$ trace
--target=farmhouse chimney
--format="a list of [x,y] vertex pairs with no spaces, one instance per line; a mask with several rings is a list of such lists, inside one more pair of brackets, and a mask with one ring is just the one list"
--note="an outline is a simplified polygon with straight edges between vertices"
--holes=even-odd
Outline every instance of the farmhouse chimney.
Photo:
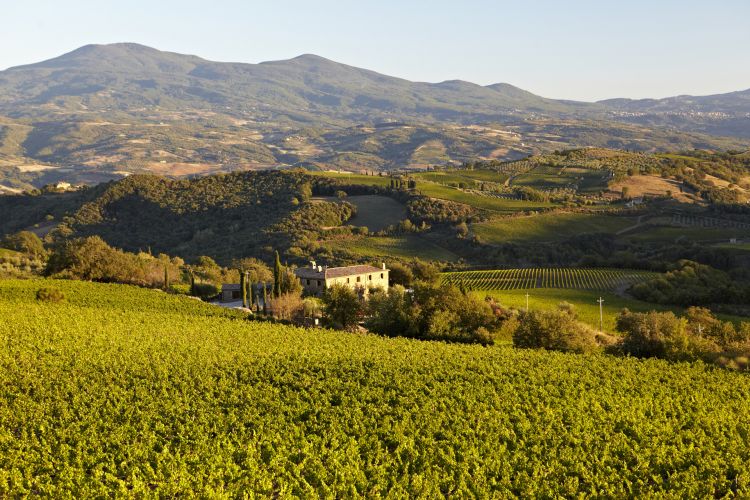
[[313,261],[310,261],[311,267],[313,269],[317,268],[316,267],[316,263],[313,259]]
[[385,270],[386,270],[386,265],[383,261],[382,265],[382,269]]

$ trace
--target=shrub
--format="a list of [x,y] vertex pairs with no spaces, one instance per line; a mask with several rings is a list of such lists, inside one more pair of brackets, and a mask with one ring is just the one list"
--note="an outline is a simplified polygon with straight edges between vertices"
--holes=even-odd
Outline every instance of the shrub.
[[401,287],[395,287],[388,292],[381,291],[372,295],[369,302],[369,318],[367,325],[373,332],[390,336],[401,336],[431,340],[442,340],[456,342],[490,344],[494,343],[494,334],[500,322],[490,304],[473,296],[464,294],[454,287],[420,282],[415,284],[412,292],[408,293]]
[[300,293],[285,293],[277,297],[274,297],[270,302],[270,307],[274,318],[283,321],[301,321],[304,315],[304,305],[305,305]]
[[580,323],[571,309],[562,309],[547,311],[534,311],[522,312],[519,317],[517,326],[512,336],[514,346],[525,348],[541,348],[555,351],[581,353],[593,352],[599,350],[600,346],[597,340],[597,333],[587,326]]
[[38,290],[36,294],[36,298],[38,301],[56,303],[63,301],[65,298],[63,292],[56,288],[50,287],[45,287]]
[[193,292],[195,296],[203,298],[208,298],[216,296],[220,292],[219,288],[215,285],[211,283],[200,283],[196,282],[194,286]]

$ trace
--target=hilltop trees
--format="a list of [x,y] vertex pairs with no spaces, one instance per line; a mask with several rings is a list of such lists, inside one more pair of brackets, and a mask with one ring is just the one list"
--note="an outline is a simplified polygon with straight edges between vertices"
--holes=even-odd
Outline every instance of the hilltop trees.
[[635,285],[631,291],[634,296],[645,301],[662,304],[672,304],[687,306],[705,305],[715,303],[738,303],[748,300],[748,288],[732,280],[728,274],[705,265],[686,260],[680,260],[674,268],[663,276]]

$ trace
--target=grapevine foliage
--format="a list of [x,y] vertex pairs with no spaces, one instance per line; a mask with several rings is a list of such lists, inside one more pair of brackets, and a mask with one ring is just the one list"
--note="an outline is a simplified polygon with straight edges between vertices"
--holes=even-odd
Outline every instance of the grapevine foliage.
[[[86,497],[257,496],[305,497],[440,496],[588,496],[611,497],[655,496],[702,497],[750,494],[750,379],[743,375],[696,364],[566,354],[393,339],[249,322],[238,315],[186,298],[125,286],[36,280],[0,282],[0,496]],[[44,285],[61,289],[67,300],[57,303],[38,303],[34,293]]]

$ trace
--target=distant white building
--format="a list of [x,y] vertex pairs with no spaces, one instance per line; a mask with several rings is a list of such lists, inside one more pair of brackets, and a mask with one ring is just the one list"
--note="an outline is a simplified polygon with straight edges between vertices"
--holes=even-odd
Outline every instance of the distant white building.
[[634,206],[642,205],[644,201],[643,197],[632,198],[629,202],[626,203],[626,207],[631,208],[636,207]]

